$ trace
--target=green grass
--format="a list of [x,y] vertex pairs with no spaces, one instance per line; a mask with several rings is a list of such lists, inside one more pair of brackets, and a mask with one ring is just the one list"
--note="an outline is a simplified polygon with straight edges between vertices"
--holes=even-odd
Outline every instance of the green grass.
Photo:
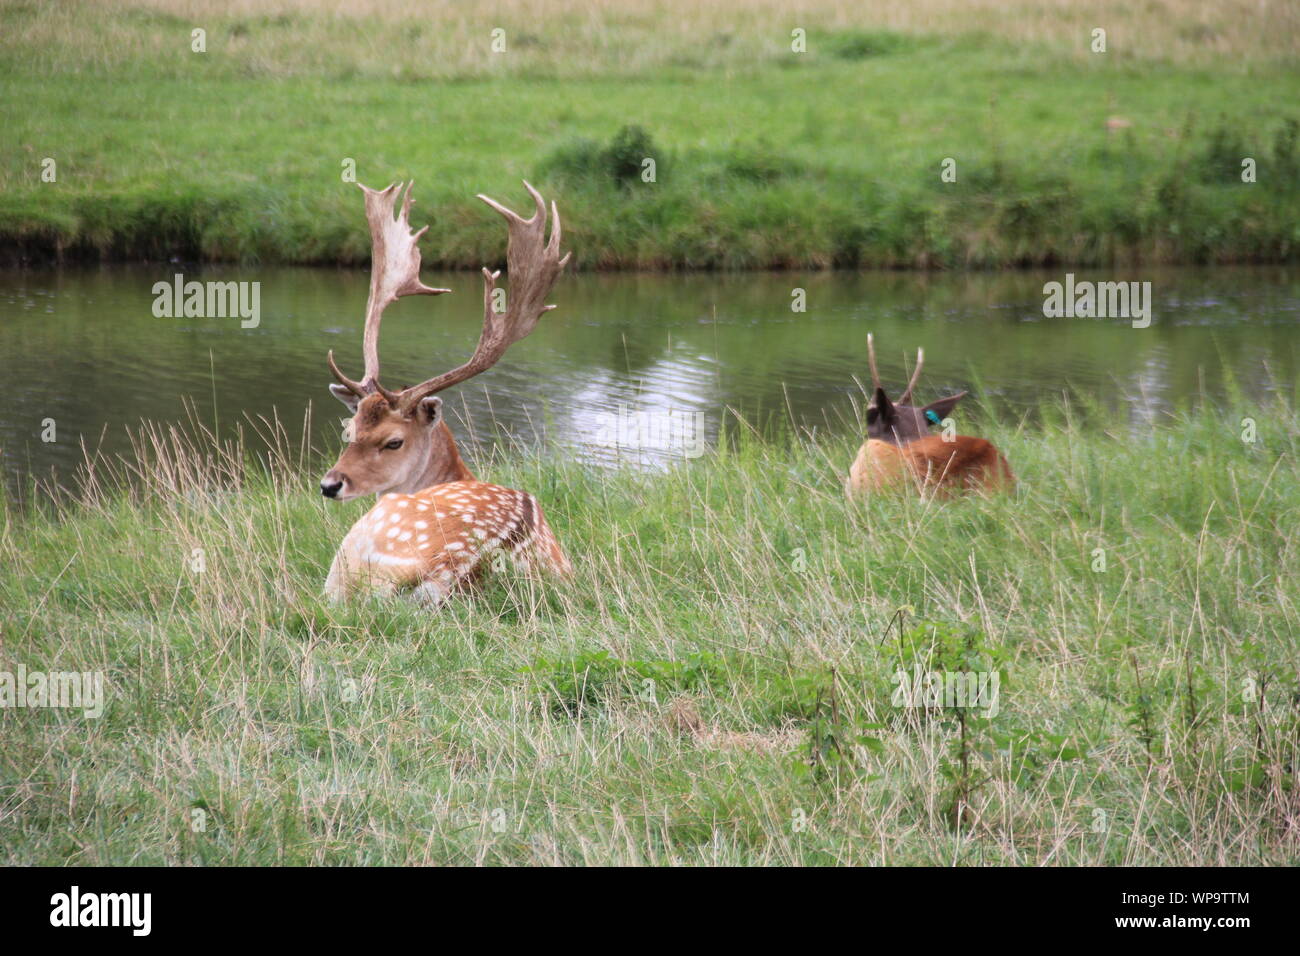
[[[1112,10],[1108,53],[1090,54],[1077,12],[1057,11],[994,37],[969,16],[943,14],[886,27],[863,21],[852,5],[816,4],[808,15],[808,53],[791,53],[789,14],[765,8],[751,17],[669,2],[658,18],[615,5],[595,19],[567,6],[543,22],[516,5],[472,15],[441,8],[432,19],[384,2],[373,16],[287,9],[262,16],[165,1],[157,4],[0,3],[0,120],[11,148],[0,152],[0,257],[358,263],[369,257],[358,192],[341,178],[345,158],[368,185],[415,177],[419,219],[434,223],[423,244],[426,265],[470,269],[502,259],[500,224],[472,198],[482,191],[519,206],[525,176],[560,202],[577,268],[976,267],[1071,263],[1295,261],[1300,247],[1300,159],[1295,140],[1300,77],[1286,8],[1254,8],[1247,19],[1229,11],[1190,35],[1163,16]],[[507,53],[491,54],[487,34],[498,21],[507,28]],[[190,53],[189,30],[207,28],[207,53]],[[1255,158],[1259,181],[1241,183],[1241,158]],[[40,181],[45,157],[57,161],[57,183]],[[641,182],[640,162],[656,160],[656,183]],[[956,160],[957,182],[940,181],[944,159]]]
[[[908,496],[847,503],[840,488],[855,447],[846,439],[756,435],[738,425],[722,451],[662,473],[604,470],[517,452],[478,463],[482,477],[536,492],[578,569],[570,583],[505,577],[433,614],[399,601],[328,607],[318,593],[334,547],[366,505],[328,506],[311,492],[317,464],[281,436],[269,458],[158,428],[143,432],[124,488],[101,476],[81,498],[3,515],[0,530],[0,668],[103,671],[111,699],[99,720],[60,710],[0,710],[0,860],[8,864],[534,863],[1295,864],[1300,858],[1296,812],[1300,461],[1294,410],[1259,415],[1259,441],[1246,443],[1230,407],[1186,414],[1150,428],[1104,430],[1058,407],[1035,429],[992,423],[985,432],[1008,453],[1022,484],[1015,496],[932,502]],[[894,707],[892,674],[899,668],[1000,670],[1000,713]]]

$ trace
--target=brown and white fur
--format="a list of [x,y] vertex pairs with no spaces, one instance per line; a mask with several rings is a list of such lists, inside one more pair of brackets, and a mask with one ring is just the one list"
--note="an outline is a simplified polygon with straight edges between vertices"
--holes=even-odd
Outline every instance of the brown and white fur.
[[475,582],[489,559],[502,554],[518,567],[568,574],[572,569],[532,494],[478,481],[462,459],[442,414],[442,401],[436,394],[490,368],[513,342],[529,334],[549,307],[543,301],[569,257],[559,255],[561,221],[552,203],[550,240],[546,240],[546,208],[540,195],[525,182],[537,208],[528,220],[487,198],[479,196],[508,221],[509,306],[498,312],[494,292],[499,273],[484,269],[484,325],[477,348],[465,364],[395,393],[379,382],[378,332],[384,309],[404,295],[436,295],[448,290],[428,288],[420,280],[419,233],[410,232],[410,186],[406,190],[399,216],[393,218],[400,184],[380,191],[363,188],[373,247],[371,286],[363,342],[366,372],[359,383],[342,374],[329,353],[329,367],[340,384],[330,386],[332,393],[350,409],[346,448],[320,484],[323,496],[341,501],[372,494],[379,497],[374,507],[351,527],[335,556],[324,587],[329,597],[339,601],[358,593],[393,593],[410,589],[424,603],[437,604],[458,587]]
[[[461,458],[450,430],[441,417],[441,398],[424,398],[412,420],[405,420],[374,395],[362,401],[350,425],[352,441],[321,484],[328,495],[342,500],[376,492],[379,501],[349,531],[335,555],[324,590],[335,601],[360,593],[379,594],[410,590],[421,603],[436,605],[460,585],[476,581],[484,564],[500,551],[521,571],[543,570],[566,576],[572,570],[534,495],[477,480]],[[398,475],[397,481],[382,482],[384,475]]]

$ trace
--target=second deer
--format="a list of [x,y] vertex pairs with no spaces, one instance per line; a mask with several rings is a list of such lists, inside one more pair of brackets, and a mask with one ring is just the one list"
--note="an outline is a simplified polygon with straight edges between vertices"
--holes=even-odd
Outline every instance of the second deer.
[[971,489],[1010,490],[1016,483],[1008,462],[993,444],[984,439],[970,436],[931,434],[929,428],[940,425],[967,392],[951,395],[919,407],[909,404],[921,372],[925,354],[918,348],[916,366],[906,390],[896,402],[890,400],[881,384],[876,365],[873,336],[868,333],[868,347],[873,393],[867,412],[867,437],[852,465],[846,487],[849,495],[877,492],[909,484],[940,493]]
[[551,237],[546,241],[546,205],[536,190],[525,182],[536,208],[528,220],[483,195],[477,197],[505,218],[508,228],[507,260],[510,300],[505,312],[494,311],[494,292],[499,273],[484,269],[484,320],[479,342],[467,363],[400,391],[389,391],[379,381],[378,331],[385,307],[406,295],[435,295],[450,291],[424,285],[419,278],[420,256],[417,242],[428,226],[413,234],[409,225],[410,184],[406,188],[399,216],[393,216],[401,183],[380,191],[362,186],[373,247],[370,290],[363,337],[365,371],[360,383],[342,374],[330,351],[327,363],[338,382],[330,391],[351,410],[346,449],[321,482],[321,494],[336,501],[377,494],[377,504],[353,525],[335,555],[326,584],[326,594],[337,601],[355,592],[390,593],[409,588],[425,604],[438,604],[458,586],[476,578],[486,557],[495,553],[507,554],[516,566],[568,574],[571,568],[532,494],[478,481],[463,461],[443,416],[439,393],[494,366],[511,344],[528,335],[551,306],[543,303],[569,256],[560,256],[561,227],[557,208],[551,203]]

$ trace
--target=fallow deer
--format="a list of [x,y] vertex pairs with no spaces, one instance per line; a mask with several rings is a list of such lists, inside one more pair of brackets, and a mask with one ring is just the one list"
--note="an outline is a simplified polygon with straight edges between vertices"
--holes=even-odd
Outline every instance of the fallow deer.
[[550,306],[543,302],[570,255],[560,257],[561,225],[557,208],[551,203],[551,234],[546,242],[546,205],[537,191],[525,181],[536,207],[528,220],[483,195],[477,196],[507,220],[508,308],[494,311],[494,292],[499,273],[484,269],[484,320],[479,342],[467,363],[403,390],[389,391],[379,381],[378,335],[384,309],[402,296],[447,293],[421,283],[418,240],[429,227],[410,232],[411,186],[406,184],[400,214],[393,216],[401,182],[379,192],[362,186],[373,249],[370,290],[363,334],[364,375],[358,383],[341,373],[330,350],[327,363],[338,383],[329,387],[353,414],[346,431],[347,447],[320,484],[323,496],[342,501],[370,494],[379,496],[373,508],[353,525],[335,555],[325,587],[327,595],[336,601],[356,592],[393,593],[410,588],[421,602],[436,605],[457,587],[477,578],[483,560],[495,552],[505,553],[517,567],[567,574],[572,570],[532,494],[478,481],[464,462],[442,414],[442,401],[437,394],[494,366],[511,344],[527,336]]
[[909,403],[920,375],[925,356],[918,347],[916,366],[907,388],[897,402],[891,402],[879,381],[872,334],[868,334],[868,350],[874,395],[867,411],[867,438],[852,465],[846,487],[847,494],[871,493],[910,484],[941,493],[970,489],[1013,489],[1015,479],[1004,456],[988,440],[969,436],[930,435],[929,428],[940,425],[967,392],[950,395],[918,408]]

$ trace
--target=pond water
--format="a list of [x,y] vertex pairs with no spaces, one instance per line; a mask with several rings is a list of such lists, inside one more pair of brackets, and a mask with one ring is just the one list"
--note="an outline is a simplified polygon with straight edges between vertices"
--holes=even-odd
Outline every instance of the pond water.
[[[446,394],[450,422],[462,443],[547,440],[586,458],[642,461],[654,466],[712,444],[729,407],[755,421],[773,415],[824,430],[855,430],[854,404],[863,398],[858,382],[868,382],[865,334],[875,332],[881,377],[901,390],[919,345],[927,358],[918,396],[928,402],[949,390],[971,388],[974,400],[1020,415],[1069,391],[1138,424],[1175,408],[1214,400],[1235,385],[1252,401],[1280,393],[1294,399],[1300,355],[1300,270],[1279,268],[1190,268],[1101,274],[1077,272],[1075,280],[1150,281],[1153,319],[1146,329],[1125,318],[1045,318],[1044,283],[1065,280],[1065,272],[973,274],[834,273],[563,276],[550,298],[558,307],[494,369]],[[333,347],[344,371],[361,378],[360,337],[369,277],[365,271],[157,266],[0,272],[0,367],[6,399],[0,411],[0,462],[7,491],[27,497],[32,476],[71,483],[85,443],[110,455],[128,452],[127,430],[142,420],[184,420],[188,413],[228,434],[243,416],[278,416],[292,435],[300,435],[309,405],[314,448],[335,451],[343,409],[327,392],[326,350]],[[418,382],[467,358],[482,318],[481,277],[471,273],[425,274],[426,283],[453,288],[451,296],[406,298],[388,310],[380,341],[386,385]],[[246,329],[240,318],[161,318],[154,315],[155,285],[178,272],[188,281],[259,282],[259,324]],[[959,425],[978,411],[970,400],[956,415]],[[806,311],[794,312],[795,289],[805,290]]]

